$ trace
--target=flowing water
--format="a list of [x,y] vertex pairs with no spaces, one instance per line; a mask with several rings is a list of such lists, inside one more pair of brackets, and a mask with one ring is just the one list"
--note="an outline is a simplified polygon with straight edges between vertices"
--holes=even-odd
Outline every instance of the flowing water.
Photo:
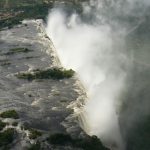
[[149,87],[150,83],[149,81],[150,73],[149,69],[150,65],[150,55],[149,44],[150,30],[149,26],[150,18],[149,12],[150,8],[150,1],[146,0],[143,1],[139,0],[91,0],[88,2],[83,4],[83,10],[82,14],[75,13],[69,14],[63,9],[59,7],[54,8],[50,13],[48,18],[47,33],[54,43],[61,61],[64,66],[73,68],[77,73],[87,91],[88,98],[81,114],[82,126],[88,135],[96,135],[102,140],[105,145],[107,145],[113,149],[122,150],[126,149],[126,142],[128,148],[128,141],[132,135],[132,131],[137,125],[136,123],[142,122],[140,118],[141,116],[145,118],[150,115],[149,102]]
[[[54,67],[61,67],[61,64],[58,58],[54,47],[52,43],[45,33],[43,24],[41,20],[35,20],[29,21],[25,20],[23,24],[15,27],[9,30],[4,30],[0,32],[0,112],[8,110],[15,109],[19,114],[19,124],[25,124],[30,127],[35,128],[41,130],[46,133],[67,132],[75,136],[79,134],[81,130],[76,122],[77,116],[76,114],[73,114],[73,108],[77,107],[75,102],[78,98],[78,110],[80,104],[79,102],[84,94],[79,86],[80,84],[76,77],[68,79],[58,80],[38,80],[30,81],[19,79],[15,76],[16,73],[29,71],[37,69],[44,69]],[[7,54],[11,48],[19,48],[27,48],[33,51],[25,53],[22,52],[13,54]],[[25,139],[23,139],[16,144],[13,149],[18,150],[24,146]]]

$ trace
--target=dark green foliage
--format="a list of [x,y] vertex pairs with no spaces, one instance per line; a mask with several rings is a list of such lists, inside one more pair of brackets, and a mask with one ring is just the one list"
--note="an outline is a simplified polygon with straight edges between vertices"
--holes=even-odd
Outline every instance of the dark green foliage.
[[23,12],[19,17],[23,19],[21,20],[26,19],[44,19],[44,21],[48,13],[48,10],[53,7],[52,3],[48,4],[39,4],[35,3],[34,5],[30,5],[17,8],[16,7],[16,11],[18,10],[22,10]]
[[11,51],[9,52],[15,52],[13,53],[18,52],[26,52],[24,53],[28,52],[32,51],[27,48],[14,48],[9,50]]
[[41,148],[41,146],[39,142],[35,144],[32,144],[30,148],[27,149],[29,150],[40,150]]
[[72,139],[70,135],[67,134],[57,133],[56,134],[50,135],[48,139],[48,142],[55,145],[65,145],[69,143],[72,143]]
[[5,20],[0,20],[0,30],[3,28],[8,27],[9,29],[18,24],[22,24],[21,23],[22,20],[16,17],[17,18],[13,17],[15,18],[3,19]]
[[[49,9],[53,8],[53,5],[58,5],[58,7],[61,3],[61,7],[69,14],[73,14],[71,13],[74,12],[82,13],[82,5],[79,3],[88,0],[81,0],[77,2],[78,1],[72,0],[59,0],[60,3],[55,4],[55,0],[49,1],[51,0],[49,0],[46,4],[44,0],[11,0],[7,1],[7,7],[6,4],[6,0],[0,0],[0,13],[7,14],[5,13],[10,13],[10,17],[7,17],[3,19],[0,19],[0,30],[6,27],[11,28],[16,25],[21,24],[21,21],[25,19],[41,19],[46,20],[46,18],[48,14]],[[60,2],[64,2],[63,4]],[[17,14],[14,13],[18,12],[17,13]]]
[[35,139],[43,134],[41,132],[34,129],[29,129],[30,134],[29,135],[30,140],[31,139]]
[[14,110],[7,110],[9,111],[2,112],[0,115],[0,117],[5,118],[9,118],[18,119],[19,117],[18,113]]
[[5,123],[0,120],[0,130],[2,130],[6,125],[6,123]]
[[42,136],[42,132],[39,131],[30,127],[29,124],[25,123],[22,127],[21,125],[21,129],[23,130],[27,130],[31,133],[29,133],[29,138],[31,139],[35,139],[39,137],[40,136]]
[[1,63],[9,62],[9,60],[7,59],[1,59],[0,62]]
[[1,63],[0,65],[3,66],[7,66],[11,64],[10,62],[3,62],[5,63]]
[[18,73],[16,76],[20,79],[22,79],[33,80],[34,79],[34,75],[30,73]]
[[17,126],[18,124],[18,122],[14,122],[13,121],[12,126]]
[[39,3],[36,1],[35,3],[31,3],[31,2],[32,1],[28,2],[25,4],[20,3],[22,2],[18,2],[18,6],[16,5],[11,6],[11,12],[10,9],[4,9],[3,13],[5,14],[7,12],[8,14],[8,12],[12,13],[21,12],[17,14],[19,15],[15,15],[10,18],[8,18],[0,20],[0,29],[1,29],[6,27],[11,28],[16,25],[21,24],[21,21],[25,19],[44,19],[44,21],[48,13],[48,11],[51,7],[52,9],[52,3],[47,4],[43,3]]
[[74,71],[72,69],[68,70],[56,68],[51,68],[53,69],[41,70],[36,70],[32,73],[18,73],[16,76],[21,79],[33,80],[36,79],[59,79],[70,78],[74,75]]
[[9,52],[8,52],[3,55],[11,55],[17,53],[27,53],[33,51],[28,49],[28,48],[12,48],[14,49],[10,49]]
[[22,131],[23,129],[26,130],[30,130],[31,128],[28,123],[24,123],[21,127]]
[[74,141],[74,146],[77,147],[81,148],[85,150],[108,150],[108,148],[105,148],[100,141],[96,136],[90,136],[92,137],[88,137],[84,139],[78,139]]
[[84,150],[109,150],[103,146],[99,139],[95,136],[89,137],[91,136],[89,136],[85,138],[77,139],[73,139],[70,135],[61,133],[55,133],[57,134],[50,135],[48,139],[47,139],[50,144],[57,145],[70,145],[75,148],[82,148]]
[[28,57],[23,57],[20,59],[27,59],[38,58],[38,56],[33,57],[35,56],[26,56]]
[[14,133],[15,133],[14,129],[8,129],[4,131],[5,132],[0,133],[0,147],[3,146],[10,144],[12,141],[13,143],[14,137]]
[[2,66],[6,66],[11,64],[11,62],[7,59],[2,59],[4,60],[0,60],[0,65]]

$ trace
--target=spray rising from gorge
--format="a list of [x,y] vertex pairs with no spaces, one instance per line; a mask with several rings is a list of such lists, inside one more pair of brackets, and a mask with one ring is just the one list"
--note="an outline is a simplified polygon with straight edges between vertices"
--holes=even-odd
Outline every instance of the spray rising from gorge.
[[59,57],[63,65],[67,68],[71,68],[75,70],[86,89],[89,100],[87,100],[82,112],[81,117],[84,120],[82,125],[85,131],[90,135],[97,135],[105,144],[117,146],[119,150],[123,150],[125,146],[120,130],[119,119],[118,121],[120,105],[123,103],[120,100],[121,94],[126,86],[127,78],[133,64],[133,54],[132,50],[128,50],[128,46],[125,39],[143,22],[143,16],[145,16],[146,8],[150,5],[150,1],[130,0],[122,1],[116,0],[95,0],[88,3],[83,3],[83,13],[81,18],[76,12],[69,16],[64,10],[57,8],[50,12],[48,19],[47,32],[54,43]]

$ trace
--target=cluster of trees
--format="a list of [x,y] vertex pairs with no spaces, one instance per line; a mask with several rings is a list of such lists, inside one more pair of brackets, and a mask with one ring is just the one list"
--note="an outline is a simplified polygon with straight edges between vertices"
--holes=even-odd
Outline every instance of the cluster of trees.
[[48,139],[48,142],[53,145],[61,145],[59,146],[70,145],[72,147],[76,148],[80,148],[84,150],[109,150],[108,148],[104,147],[99,139],[95,136],[88,136],[84,138],[73,139],[69,134],[57,133],[56,134],[50,135]]

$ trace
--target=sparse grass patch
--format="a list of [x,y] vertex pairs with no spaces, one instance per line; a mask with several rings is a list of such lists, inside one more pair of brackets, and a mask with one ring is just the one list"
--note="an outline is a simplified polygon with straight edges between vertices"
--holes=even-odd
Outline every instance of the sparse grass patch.
[[4,62],[0,64],[2,65],[0,66],[7,66],[11,64],[10,62]]
[[24,124],[21,126],[21,130],[27,130],[31,129],[28,124],[24,123],[26,124]]
[[37,58],[40,56],[26,56],[28,57],[24,57],[24,59],[28,59]]
[[6,125],[6,123],[5,123],[0,120],[0,131],[3,130],[3,129]]
[[15,75],[17,76],[16,77],[20,79],[22,79],[33,80],[34,79],[34,75],[31,73],[19,73]]
[[38,141],[36,144],[32,144],[30,148],[27,149],[29,150],[40,150],[41,149],[41,145]]
[[13,53],[18,52],[24,52],[24,53],[32,51],[33,50],[29,50],[28,48],[14,48],[9,50],[11,51],[9,52],[15,52]]
[[1,61],[0,59],[0,63],[9,62],[9,60],[7,59],[2,59]]
[[0,60],[0,65],[2,66],[6,66],[11,64],[9,60],[7,59],[2,59],[4,60]]
[[32,94],[28,94],[28,97],[33,97],[33,95]]
[[16,53],[27,53],[32,51],[34,51],[27,48],[12,48],[14,49],[10,49],[9,52],[8,52],[3,55],[12,55]]
[[61,103],[66,103],[68,101],[64,99],[65,100],[60,100]]
[[28,123],[25,123],[25,124],[21,126],[21,130],[28,130],[29,132],[29,138],[31,139],[35,139],[39,137],[40,136],[42,136],[42,132],[39,131],[30,127]]
[[5,118],[9,118],[18,119],[19,117],[18,113],[14,110],[7,110],[9,111],[2,112],[0,115],[0,117]]
[[34,80],[35,79],[59,79],[70,78],[74,75],[74,71],[71,69],[69,70],[57,68],[51,68],[53,69],[41,70],[34,70],[33,73],[18,73],[16,76],[20,79]]
[[4,131],[5,132],[0,133],[0,146],[5,146],[13,142],[14,138],[14,136],[15,130],[13,129],[8,129]]
[[41,132],[34,129],[29,129],[30,134],[29,135],[30,140],[31,139],[35,139],[43,134]]
[[55,92],[54,94],[53,92],[53,96],[60,96],[60,93],[59,92]]
[[17,126],[18,124],[18,122],[14,122],[13,121],[12,126]]

